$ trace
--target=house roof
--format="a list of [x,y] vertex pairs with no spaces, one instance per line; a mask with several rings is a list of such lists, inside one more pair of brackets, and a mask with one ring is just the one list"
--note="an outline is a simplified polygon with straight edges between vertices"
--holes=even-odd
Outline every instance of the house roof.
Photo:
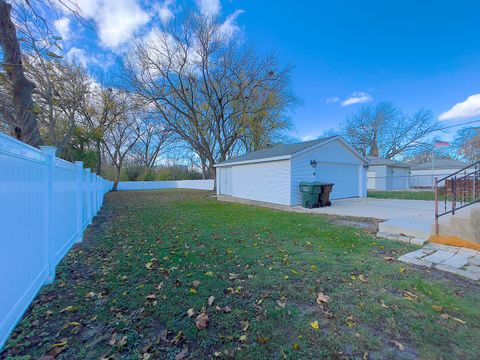
[[410,165],[405,163],[389,159],[387,159],[371,156],[367,157],[370,162],[370,166],[383,165],[395,167],[401,167],[410,168]]
[[[295,154],[307,149],[330,141],[336,139],[340,140],[346,144],[353,152],[358,153],[352,148],[339,136],[332,136],[315,140],[291,144],[279,144],[272,147],[252,152],[236,157],[229,159],[215,165],[218,166],[247,162],[253,162],[276,158],[287,158]],[[359,153],[358,155],[363,158]]]
[[[468,163],[461,161],[450,159],[435,159],[433,163],[433,169],[459,169],[469,165]],[[411,170],[428,170],[432,169],[432,162],[430,161],[431,162],[421,163],[422,164],[418,163],[417,164],[413,163],[410,164],[411,168]]]

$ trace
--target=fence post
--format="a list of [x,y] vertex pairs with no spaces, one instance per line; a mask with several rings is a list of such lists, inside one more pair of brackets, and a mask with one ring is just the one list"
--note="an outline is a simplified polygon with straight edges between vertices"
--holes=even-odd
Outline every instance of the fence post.
[[55,276],[55,252],[53,234],[53,206],[54,184],[55,155],[56,151],[56,147],[50,146],[40,146],[41,150],[46,156],[47,176],[46,187],[45,217],[44,230],[47,249],[48,273],[47,279],[45,281],[46,284],[50,284],[54,282]]
[[77,168],[77,214],[77,238],[76,242],[81,242],[83,238],[83,200],[83,188],[82,184],[83,180],[83,161],[74,161]]
[[93,219],[92,210],[92,201],[91,190],[92,192],[91,185],[91,179],[90,168],[86,168],[86,179],[85,184],[87,192],[86,193],[87,202],[86,206],[88,222],[89,226],[92,222],[92,217]]

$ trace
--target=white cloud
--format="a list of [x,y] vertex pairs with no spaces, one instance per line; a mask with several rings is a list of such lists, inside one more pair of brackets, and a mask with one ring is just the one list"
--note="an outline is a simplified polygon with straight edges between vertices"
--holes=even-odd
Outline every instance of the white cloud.
[[353,92],[348,98],[341,102],[341,106],[345,107],[346,106],[351,106],[349,105],[364,103],[372,101],[372,97],[367,93],[363,92]]
[[85,68],[90,65],[94,65],[99,67],[106,71],[114,64],[115,60],[112,54],[105,54],[101,53],[95,54],[90,54],[84,49],[73,47],[67,51],[65,56],[66,60],[73,63],[81,65]]
[[221,11],[221,7],[220,0],[196,0],[196,3],[198,7],[201,14],[208,17],[213,17],[217,16],[220,12]]
[[79,64],[83,66],[83,67],[87,67],[87,66],[89,62],[88,57],[85,50],[75,47],[71,47],[66,54],[66,57],[67,61],[77,64]]
[[219,29],[220,33],[222,34],[228,39],[232,38],[234,34],[240,30],[240,28],[237,23],[236,25],[236,20],[238,16],[245,12],[242,10],[236,10],[233,14],[229,15],[226,19],[221,25]]
[[475,94],[470,96],[464,101],[456,104],[449,110],[440,114],[439,119],[441,121],[479,116],[480,114],[480,94]]
[[331,104],[336,103],[340,101],[340,98],[339,98],[335,96],[331,96],[333,97],[328,97],[325,101],[326,104]]
[[59,34],[62,38],[63,40],[67,40],[69,39],[71,34],[70,23],[70,19],[67,17],[63,17],[54,21],[54,26]]
[[303,137],[302,136],[301,141],[304,142],[316,139],[318,137],[313,135],[312,135],[308,135]]
[[175,17],[175,16],[171,8],[174,4],[174,0],[165,0],[163,3],[159,4],[154,4],[154,8],[157,13],[158,13],[160,20],[163,24],[166,24]]
[[96,24],[100,41],[103,46],[114,49],[128,41],[139,29],[150,21],[150,17],[142,8],[138,0],[77,0],[77,4],[81,15],[88,19],[92,19]]

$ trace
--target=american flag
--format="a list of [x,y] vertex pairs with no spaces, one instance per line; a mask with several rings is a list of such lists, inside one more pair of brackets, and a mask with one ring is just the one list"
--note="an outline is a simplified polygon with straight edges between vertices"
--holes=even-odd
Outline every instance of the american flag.
[[447,147],[451,145],[448,142],[444,141],[435,141],[434,144],[434,148],[436,148]]

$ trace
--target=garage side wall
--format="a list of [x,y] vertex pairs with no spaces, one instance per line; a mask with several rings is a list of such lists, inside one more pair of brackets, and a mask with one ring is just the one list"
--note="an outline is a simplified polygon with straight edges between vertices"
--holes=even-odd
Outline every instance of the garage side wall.
[[290,190],[291,186],[290,171],[290,160],[275,161],[238,165],[232,166],[232,191],[231,195],[235,197],[278,204],[290,205]]
[[[337,183],[337,188],[334,187],[333,198],[352,197],[365,196],[366,192],[366,172],[363,168],[363,162],[339,141],[332,141],[332,142],[297,155],[294,155],[291,160],[291,191],[292,205],[301,205],[301,194],[299,190],[299,183],[303,181],[329,181]],[[318,164],[315,170],[310,164],[310,160],[315,160]]]
[[385,191],[387,188],[387,165],[376,165],[374,166],[370,165],[368,172],[368,189],[374,190]]
[[404,190],[409,188],[409,175],[410,171],[408,168],[400,167],[390,167],[389,165],[388,170],[387,186],[387,190]]

